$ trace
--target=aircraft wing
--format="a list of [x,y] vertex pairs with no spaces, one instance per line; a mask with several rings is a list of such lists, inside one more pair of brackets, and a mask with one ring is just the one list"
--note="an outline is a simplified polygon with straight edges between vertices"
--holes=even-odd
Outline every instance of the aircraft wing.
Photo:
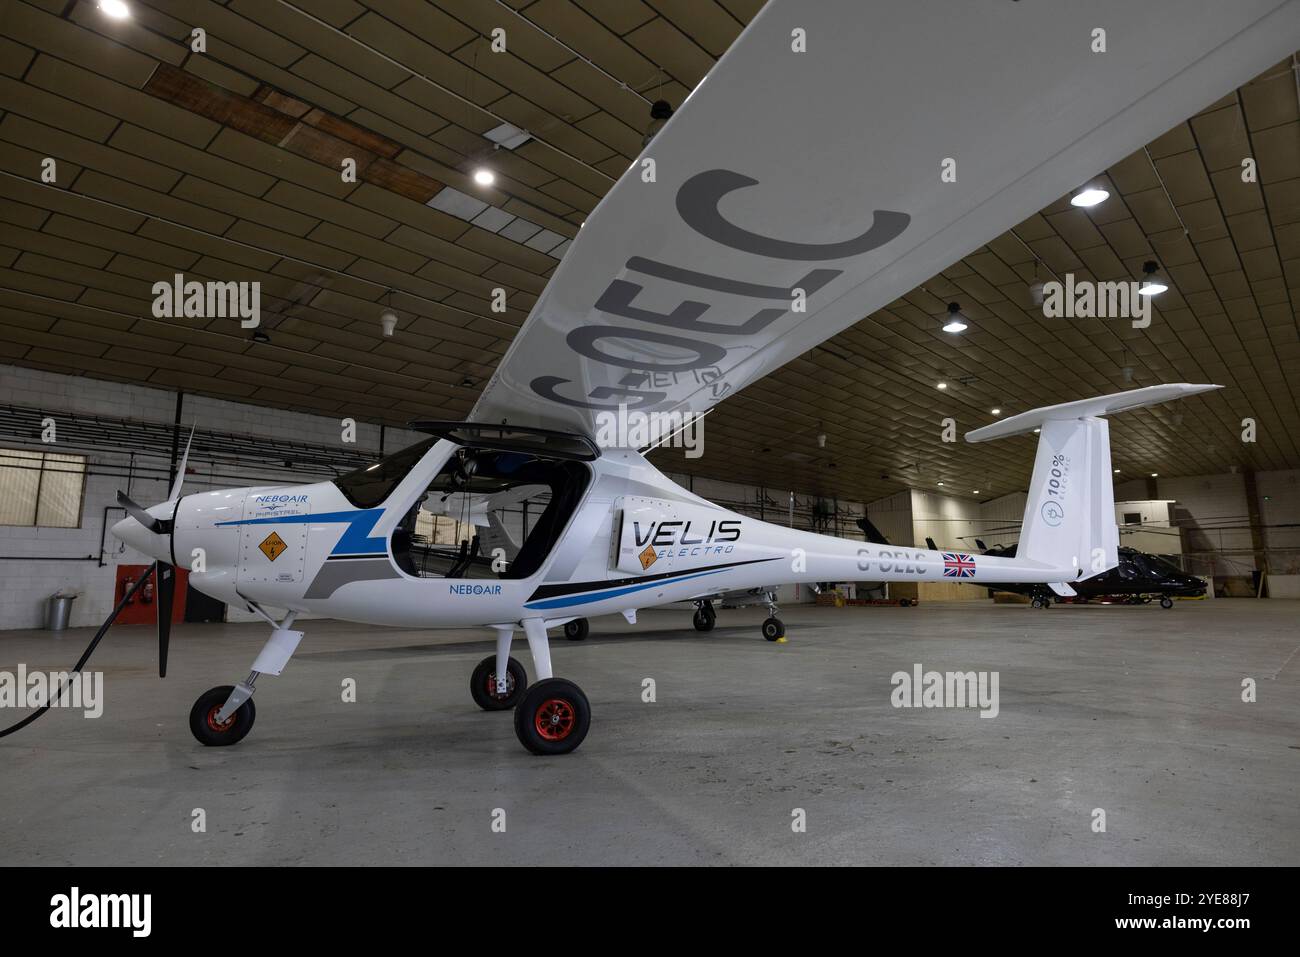
[[1071,0],[924,2],[913,0],[771,0],[591,213],[475,406],[473,421],[557,429],[596,437],[601,411],[700,412],[877,310],[1291,53],[1300,30],[1300,0],[1245,0],[1189,6],[1184,0]]

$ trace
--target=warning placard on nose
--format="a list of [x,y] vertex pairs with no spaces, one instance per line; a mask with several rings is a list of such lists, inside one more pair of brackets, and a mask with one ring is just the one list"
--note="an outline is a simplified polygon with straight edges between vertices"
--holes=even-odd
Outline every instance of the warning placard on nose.
[[287,544],[283,540],[276,532],[273,532],[261,542],[258,547],[266,556],[269,560],[273,561],[287,548]]

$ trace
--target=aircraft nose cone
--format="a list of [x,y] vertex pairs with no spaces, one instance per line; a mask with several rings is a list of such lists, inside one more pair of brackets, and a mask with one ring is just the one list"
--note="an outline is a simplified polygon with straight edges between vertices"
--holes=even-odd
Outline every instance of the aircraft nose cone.
[[160,537],[151,532],[133,517],[129,515],[111,526],[111,532],[115,537],[129,546],[152,558],[159,558],[157,554]]

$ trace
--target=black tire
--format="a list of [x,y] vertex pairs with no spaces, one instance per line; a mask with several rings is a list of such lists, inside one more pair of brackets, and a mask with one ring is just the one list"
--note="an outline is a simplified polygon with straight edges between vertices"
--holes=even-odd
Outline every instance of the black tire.
[[191,710],[189,718],[190,730],[198,742],[206,746],[228,746],[238,743],[249,733],[255,721],[256,707],[251,698],[244,702],[224,724],[217,724],[214,717],[234,689],[233,686],[220,686],[210,689],[197,699]]
[[765,639],[772,642],[777,641],[786,635],[783,623],[780,619],[774,617],[770,617],[762,623],[762,634]]
[[1031,601],[1031,606],[1036,609],[1043,607],[1043,603],[1041,599],[1037,597],[1033,597]]
[[563,626],[565,638],[572,641],[580,641],[586,639],[589,633],[589,624],[588,620],[584,618],[572,620]]
[[584,741],[590,725],[590,707],[586,696],[576,684],[565,679],[551,678],[541,680],[526,690],[515,710],[515,731],[520,742],[531,753],[539,755],[553,755],[571,753]]
[[496,693],[496,655],[493,654],[482,660],[473,671],[470,681],[470,689],[473,700],[482,709],[488,711],[502,711],[515,707],[527,687],[527,674],[522,664],[512,657],[508,658],[507,671],[508,692],[503,696]]
[[1163,609],[1171,609],[1173,606],[1173,600],[1167,596],[1160,598],[1160,604]]
[[703,632],[711,631],[714,627],[716,622],[716,613],[704,608],[698,608],[694,614],[693,621],[694,628],[698,631]]
[[907,598],[901,598],[898,603],[901,607],[909,607],[912,605],[912,601]]

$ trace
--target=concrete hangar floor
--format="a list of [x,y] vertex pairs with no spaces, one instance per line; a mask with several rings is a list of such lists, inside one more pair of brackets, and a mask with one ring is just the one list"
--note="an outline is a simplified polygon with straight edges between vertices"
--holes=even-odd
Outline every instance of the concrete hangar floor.
[[[898,608],[789,607],[787,643],[771,644],[757,636],[762,609],[723,611],[713,633],[696,633],[687,607],[644,612],[635,627],[618,618],[594,620],[588,640],[554,645],[565,673],[581,677],[600,720],[580,752],[546,761],[520,752],[507,713],[484,713],[468,697],[469,671],[493,646],[484,633],[370,629],[333,621],[307,621],[304,646],[283,675],[260,689],[258,726],[237,748],[203,748],[185,727],[190,702],[216,679],[232,679],[265,639],[258,625],[177,626],[170,677],[158,680],[152,627],[116,627],[93,661],[105,674],[104,711],[95,721],[61,709],[0,744],[4,769],[0,859],[45,864],[884,864],[1295,865],[1300,856],[1300,659],[1295,600],[1179,602],[1175,609],[1081,606],[1042,611],[981,601]],[[895,707],[895,673],[922,670],[998,673],[997,708]],[[46,632],[10,633],[4,640],[30,668],[65,669],[88,637],[81,628],[55,640]],[[348,678],[356,680],[356,703],[342,701]],[[1243,680],[1254,679],[1256,701],[1243,701]]]

